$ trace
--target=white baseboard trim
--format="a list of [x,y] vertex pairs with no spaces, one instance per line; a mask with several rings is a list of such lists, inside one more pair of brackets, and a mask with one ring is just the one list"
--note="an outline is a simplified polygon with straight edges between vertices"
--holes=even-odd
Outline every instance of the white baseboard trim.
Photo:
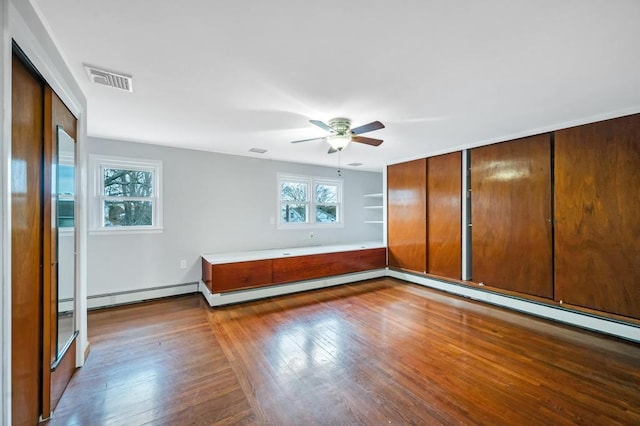
[[87,301],[88,309],[92,309],[141,302],[146,300],[192,293],[198,292],[198,282],[188,283],[141,289],[97,295],[88,296]]
[[615,320],[579,312],[509,296],[452,283],[393,270],[387,270],[387,276],[399,279],[483,302],[503,307],[539,317],[618,337],[640,343],[640,327]]
[[365,280],[386,277],[394,278],[486,303],[510,309],[524,313],[640,343],[640,326],[616,320],[567,309],[559,306],[555,306],[479,289],[459,284],[394,270],[377,269],[374,270],[319,279],[225,293],[211,293],[203,282],[181,284],[91,296],[88,297],[88,308],[92,309],[139,302],[164,297],[200,292],[212,307],[231,304],[328,287]]
[[278,285],[225,293],[211,293],[206,285],[200,280],[199,287],[200,291],[211,306],[219,306],[266,298],[293,293],[329,287],[354,282],[371,279],[385,277],[388,272],[384,269],[373,270],[312,280],[302,281],[286,284]]

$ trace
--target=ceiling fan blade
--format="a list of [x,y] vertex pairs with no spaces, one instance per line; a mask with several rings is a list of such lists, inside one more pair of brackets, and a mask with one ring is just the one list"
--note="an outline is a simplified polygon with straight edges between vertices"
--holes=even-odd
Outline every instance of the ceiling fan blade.
[[313,141],[318,140],[324,140],[327,138],[325,137],[315,137],[317,138],[313,138],[301,140],[292,141],[291,143],[297,143]]
[[309,120],[310,122],[311,123],[325,130],[332,132],[334,132],[334,130],[328,125],[321,121],[317,120]]
[[385,126],[379,121],[375,121],[358,127],[353,129],[351,129],[351,133],[355,135],[356,135],[368,132],[385,128]]
[[330,147],[328,151],[328,154],[332,154],[333,153],[338,152],[338,150],[332,147]]
[[355,142],[362,143],[374,146],[378,146],[383,143],[383,140],[379,139],[372,138],[360,136],[352,136],[352,141]]

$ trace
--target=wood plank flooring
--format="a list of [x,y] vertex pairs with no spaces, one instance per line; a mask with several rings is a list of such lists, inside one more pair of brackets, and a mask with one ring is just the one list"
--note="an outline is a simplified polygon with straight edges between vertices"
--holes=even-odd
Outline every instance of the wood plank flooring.
[[640,345],[576,329],[481,304],[392,279],[382,279],[221,308],[209,308],[199,294],[89,313],[91,353],[86,365],[77,371],[59,404],[50,425],[173,425],[250,424],[298,425],[325,424],[476,424],[501,425],[640,424]]

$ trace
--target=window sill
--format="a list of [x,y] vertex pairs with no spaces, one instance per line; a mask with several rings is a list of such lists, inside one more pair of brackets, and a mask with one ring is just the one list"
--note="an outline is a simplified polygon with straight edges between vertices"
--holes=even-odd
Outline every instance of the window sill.
[[115,227],[113,228],[90,229],[89,234],[90,236],[105,235],[119,235],[142,234],[149,234],[162,233],[165,229],[161,227],[145,228],[133,227],[129,228],[119,227]]

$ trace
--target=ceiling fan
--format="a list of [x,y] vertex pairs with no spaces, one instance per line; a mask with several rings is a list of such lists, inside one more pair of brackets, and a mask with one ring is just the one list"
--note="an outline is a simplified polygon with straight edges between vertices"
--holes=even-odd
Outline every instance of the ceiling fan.
[[308,139],[294,141],[291,143],[297,143],[318,140],[324,140],[330,144],[329,154],[344,150],[347,145],[351,141],[374,146],[379,146],[384,140],[360,136],[360,134],[386,128],[381,122],[376,121],[351,129],[351,119],[340,117],[329,120],[329,125],[319,120],[310,120],[311,123],[331,133],[330,135]]

